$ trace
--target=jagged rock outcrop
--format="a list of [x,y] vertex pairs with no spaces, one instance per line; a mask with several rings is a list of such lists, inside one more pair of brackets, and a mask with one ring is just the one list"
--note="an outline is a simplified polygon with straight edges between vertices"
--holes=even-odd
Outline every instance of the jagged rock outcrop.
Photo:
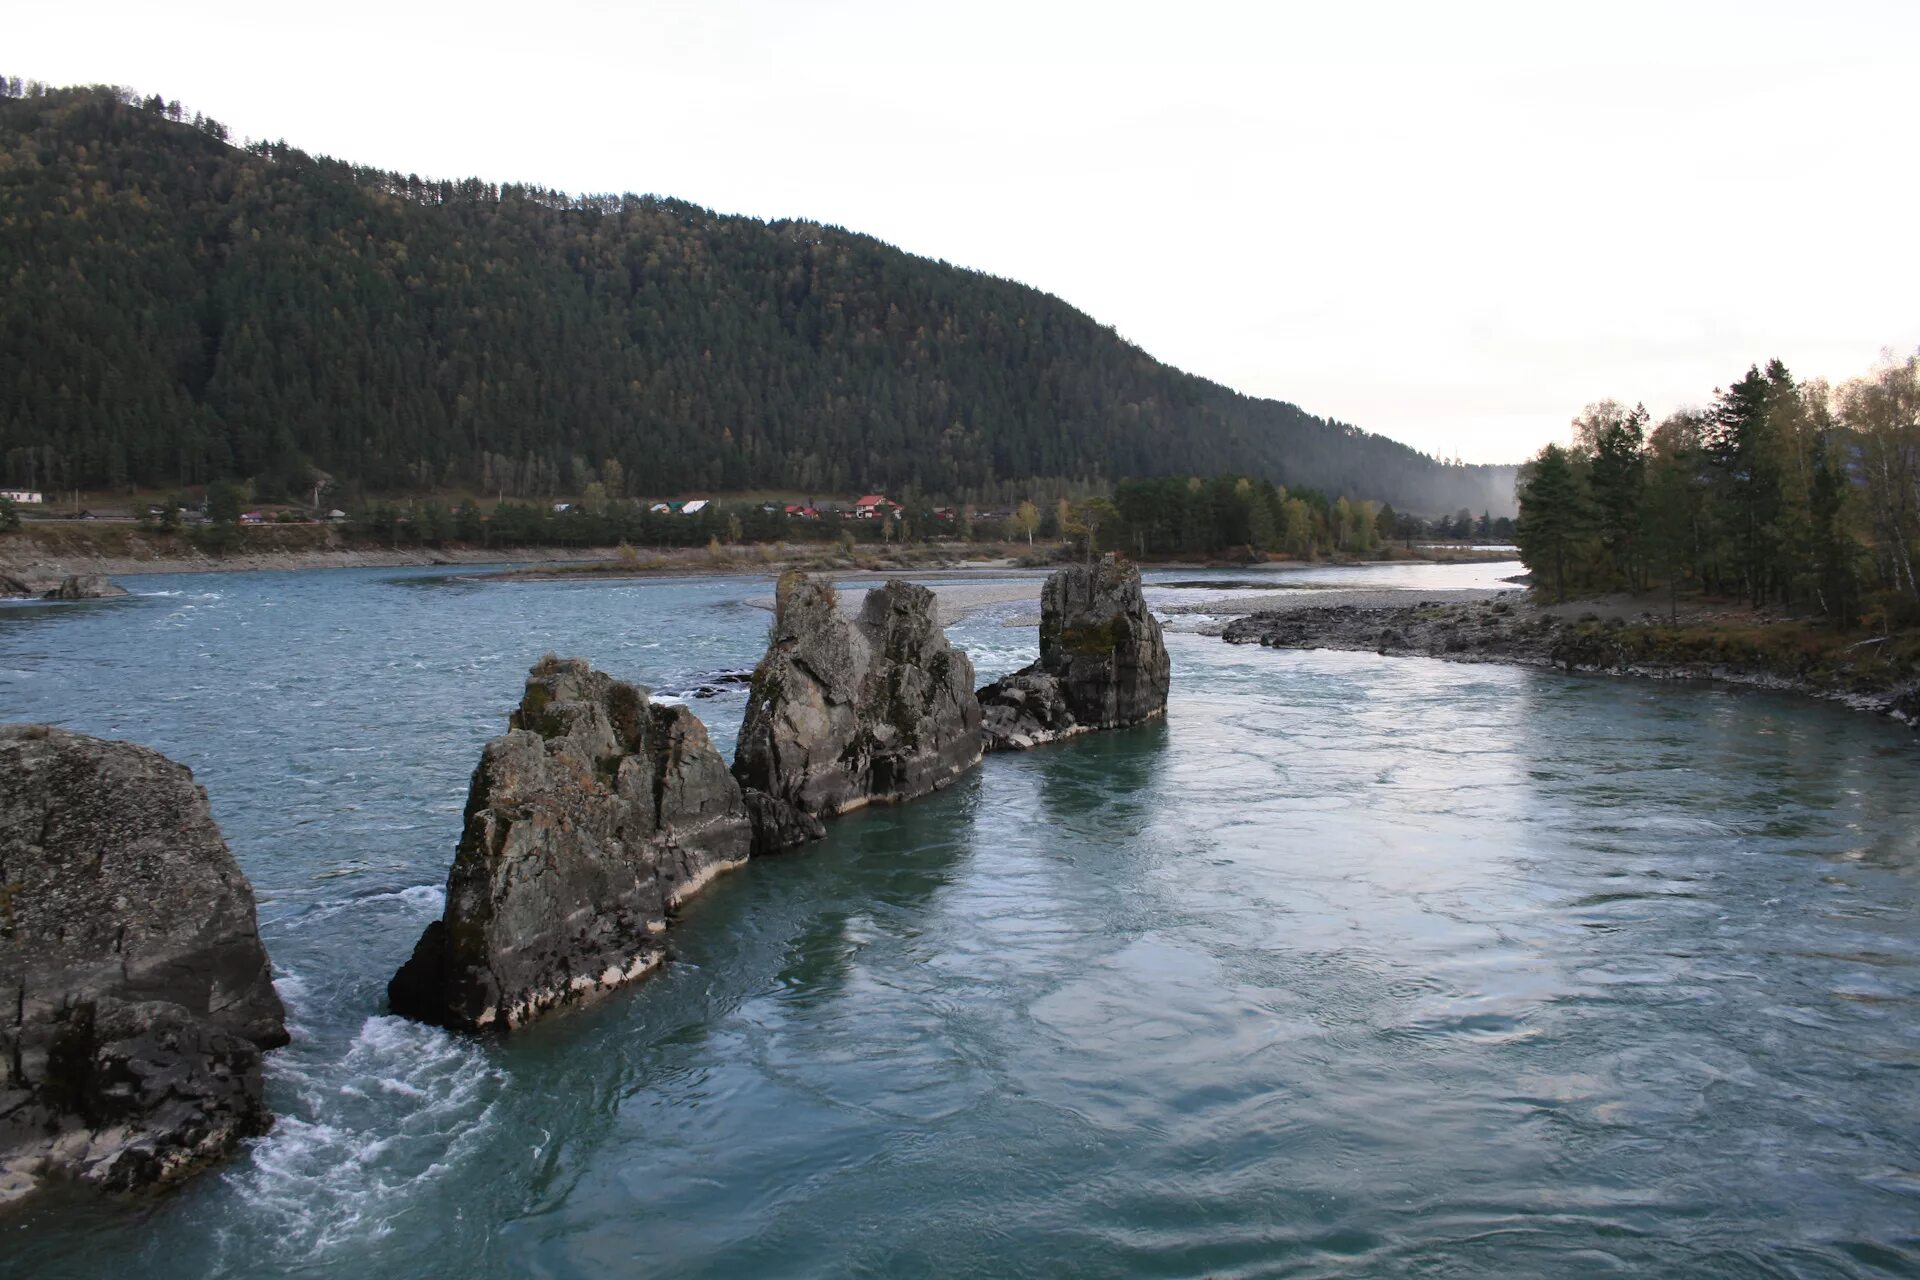
[[40,593],[24,580],[0,572],[0,598],[19,598],[36,596]]
[[47,1179],[73,1180],[107,1189],[130,1190],[175,1181],[219,1158],[272,1124],[262,1091],[261,1051],[287,1043],[284,1013],[258,933],[252,889],[235,863],[189,770],[149,749],[36,725],[0,726],[0,1204],[22,1197]]
[[50,600],[80,600],[105,598],[126,595],[127,591],[103,575],[95,574],[68,575],[56,586],[46,591],[43,598]]
[[950,646],[938,620],[935,596],[927,588],[896,579],[868,593],[857,618],[840,613],[832,586],[795,571],[780,578],[769,648],[755,671],[733,769],[742,784],[812,815],[831,816],[874,802],[905,801],[940,788],[978,764],[982,751],[980,707],[972,691],[973,668],[965,653]]
[[797,808],[789,802],[751,788],[743,788],[743,794],[753,832],[752,852],[756,856],[777,852],[825,837],[825,827],[818,818]]
[[591,998],[644,974],[662,960],[667,912],[716,876],[748,859],[755,835],[743,795],[699,720],[685,707],[651,703],[648,691],[593,670],[582,660],[547,657],[533,668],[507,733],[487,743],[474,775],[442,920],[432,923],[388,988],[394,1012],[457,1029],[513,1028],[558,1005]]
[[1164,714],[1170,681],[1170,663],[1161,628],[1144,603],[1138,569],[1109,555],[1097,564],[1072,566],[1052,573],[1043,587],[1039,661],[979,691],[988,750],[1024,749],[1082,732],[1132,725]]

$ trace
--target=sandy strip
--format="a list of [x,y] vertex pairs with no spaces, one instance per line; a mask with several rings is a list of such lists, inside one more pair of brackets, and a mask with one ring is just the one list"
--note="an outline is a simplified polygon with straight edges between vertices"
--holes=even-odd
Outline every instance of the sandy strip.
[[[923,581],[911,575],[899,575],[922,583],[935,592],[941,626],[951,626],[979,609],[1010,602],[1038,603],[1044,581],[1043,573],[1024,579],[985,582]],[[842,611],[857,615],[870,588],[843,587],[839,592]],[[771,595],[751,598],[746,603],[772,612],[775,600]]]
[[[1228,620],[1249,614],[1343,605],[1367,608],[1394,608],[1425,601],[1456,603],[1478,601],[1512,594],[1521,588],[1470,588],[1440,589],[1407,587],[1291,588],[1276,590],[1223,591],[1216,595],[1187,589],[1159,588],[1149,581],[1145,591],[1150,607],[1179,630],[1218,634]],[[965,582],[901,575],[923,583],[936,593],[942,626],[949,626],[984,608],[1009,603],[1038,604],[1045,574],[990,582]],[[857,614],[869,590],[845,585],[840,592],[843,609]],[[1039,613],[1023,613],[1006,619],[1010,627],[1038,626]],[[771,611],[775,600],[770,595],[751,598],[747,604]]]

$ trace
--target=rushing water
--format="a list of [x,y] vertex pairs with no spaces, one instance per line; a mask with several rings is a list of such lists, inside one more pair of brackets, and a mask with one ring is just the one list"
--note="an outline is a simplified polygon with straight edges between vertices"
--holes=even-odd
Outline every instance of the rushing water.
[[[129,600],[0,610],[0,713],[147,743],[193,766],[255,890],[296,1042],[269,1057],[276,1130],[222,1170],[144,1205],[58,1199],[0,1223],[0,1272],[10,1276],[836,1276],[841,1275],[1868,1276],[1920,1274],[1920,749],[1903,728],[1790,698],[1351,654],[1274,652],[1173,634],[1174,695],[1166,723],[999,758],[936,798],[836,821],[825,842],[722,878],[683,914],[662,975],[502,1043],[461,1039],[382,1015],[384,984],[438,905],[471,766],[542,651],[575,654],[666,692],[753,662],[765,636],[764,581],[495,584],[397,570],[140,578]],[[1004,605],[952,628],[987,677],[1032,657],[1031,606]],[[1325,574],[1324,584],[1467,585],[1497,572],[1467,567]],[[694,704],[729,751],[742,706],[736,694]]]

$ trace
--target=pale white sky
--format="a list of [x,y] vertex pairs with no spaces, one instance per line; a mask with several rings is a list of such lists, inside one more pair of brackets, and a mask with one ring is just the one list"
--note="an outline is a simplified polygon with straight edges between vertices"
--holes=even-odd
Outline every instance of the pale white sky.
[[1554,437],[1587,401],[1643,399],[1658,416],[1777,354],[1798,374],[1842,378],[1866,371],[1883,349],[1920,346],[1919,3],[1502,4],[1012,3],[757,2],[749,0],[270,4],[97,1],[16,7],[7,17],[0,72],[57,83],[114,82],[176,98],[248,135],[423,176],[527,181],[568,190],[656,192],[755,217],[811,217],[1054,292],[1174,365],[1468,461],[1516,461]]

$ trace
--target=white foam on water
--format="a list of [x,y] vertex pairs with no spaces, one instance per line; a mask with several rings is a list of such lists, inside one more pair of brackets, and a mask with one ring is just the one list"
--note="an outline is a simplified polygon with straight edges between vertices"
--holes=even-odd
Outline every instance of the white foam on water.
[[273,984],[284,1005],[290,1010],[303,1006],[310,992],[310,988],[303,977],[293,971],[282,968],[276,972],[273,978]]
[[[362,911],[371,903],[397,904],[403,917],[425,921],[438,918],[444,912],[445,894],[444,881],[382,892],[320,904],[275,922],[277,928],[285,930],[300,930],[332,919],[344,913]],[[358,874],[361,868],[348,868],[337,874],[345,875]]]
[[[507,1074],[489,1061],[480,1045],[405,1019],[385,1015],[368,1017],[342,1053],[296,1031],[294,1045],[269,1057],[270,1081],[295,1097],[284,1103],[272,1133],[252,1146],[252,1160],[228,1175],[253,1220],[246,1234],[254,1243],[267,1238],[279,1255],[312,1260],[349,1244],[363,1245],[388,1235],[424,1194],[487,1142],[496,1129],[496,1110]],[[297,1013],[299,979],[285,974],[278,985]]]
[[443,913],[445,906],[445,882],[410,886],[401,890],[375,895],[368,901],[393,900],[401,902],[414,914],[436,918]]
[[1006,638],[999,634],[984,630],[953,637],[954,643],[966,651],[975,668],[977,682],[983,684],[1036,661],[1038,656],[1037,641],[1032,635],[1022,634],[1015,638]]

